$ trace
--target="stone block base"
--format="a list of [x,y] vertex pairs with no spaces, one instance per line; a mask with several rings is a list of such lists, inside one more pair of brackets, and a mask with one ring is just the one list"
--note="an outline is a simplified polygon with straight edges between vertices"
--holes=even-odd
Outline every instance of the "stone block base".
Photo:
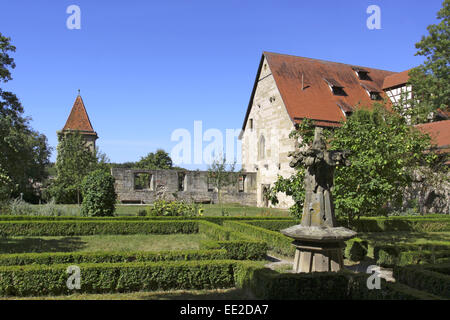
[[303,242],[295,241],[292,243],[296,246],[296,250],[293,269],[294,273],[309,272],[337,272],[343,268],[343,249],[345,245],[343,241],[330,243],[316,242]]

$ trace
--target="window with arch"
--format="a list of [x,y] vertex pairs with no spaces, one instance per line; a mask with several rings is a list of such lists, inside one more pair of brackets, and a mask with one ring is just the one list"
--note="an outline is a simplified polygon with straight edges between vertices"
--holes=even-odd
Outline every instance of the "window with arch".
[[258,159],[265,159],[265,138],[262,134],[259,139],[258,146]]

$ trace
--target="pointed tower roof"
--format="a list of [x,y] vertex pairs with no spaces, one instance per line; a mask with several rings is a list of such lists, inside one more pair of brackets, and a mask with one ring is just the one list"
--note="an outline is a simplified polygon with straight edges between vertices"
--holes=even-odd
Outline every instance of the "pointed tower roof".
[[66,123],[62,131],[79,131],[84,134],[88,134],[97,135],[93,128],[88,115],[82,99],[80,95],[78,94]]

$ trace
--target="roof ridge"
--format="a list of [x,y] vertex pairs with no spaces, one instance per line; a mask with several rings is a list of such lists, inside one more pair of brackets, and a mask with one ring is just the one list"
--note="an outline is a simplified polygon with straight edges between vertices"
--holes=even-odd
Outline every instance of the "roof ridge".
[[267,51],[263,51],[263,55],[268,54],[278,55],[283,56],[306,59],[320,62],[331,63],[339,64],[352,67],[360,67],[377,70],[388,72],[392,72],[394,74],[399,73],[404,71],[402,71],[398,72],[389,70],[376,68],[346,63],[342,62],[338,62],[334,61],[321,59],[306,57],[280,53]]

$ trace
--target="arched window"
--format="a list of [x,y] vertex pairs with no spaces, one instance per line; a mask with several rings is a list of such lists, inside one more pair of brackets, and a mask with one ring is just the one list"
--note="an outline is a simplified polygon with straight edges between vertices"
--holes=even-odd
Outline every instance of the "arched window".
[[263,135],[261,135],[259,139],[258,146],[258,159],[260,160],[265,158],[265,139]]

